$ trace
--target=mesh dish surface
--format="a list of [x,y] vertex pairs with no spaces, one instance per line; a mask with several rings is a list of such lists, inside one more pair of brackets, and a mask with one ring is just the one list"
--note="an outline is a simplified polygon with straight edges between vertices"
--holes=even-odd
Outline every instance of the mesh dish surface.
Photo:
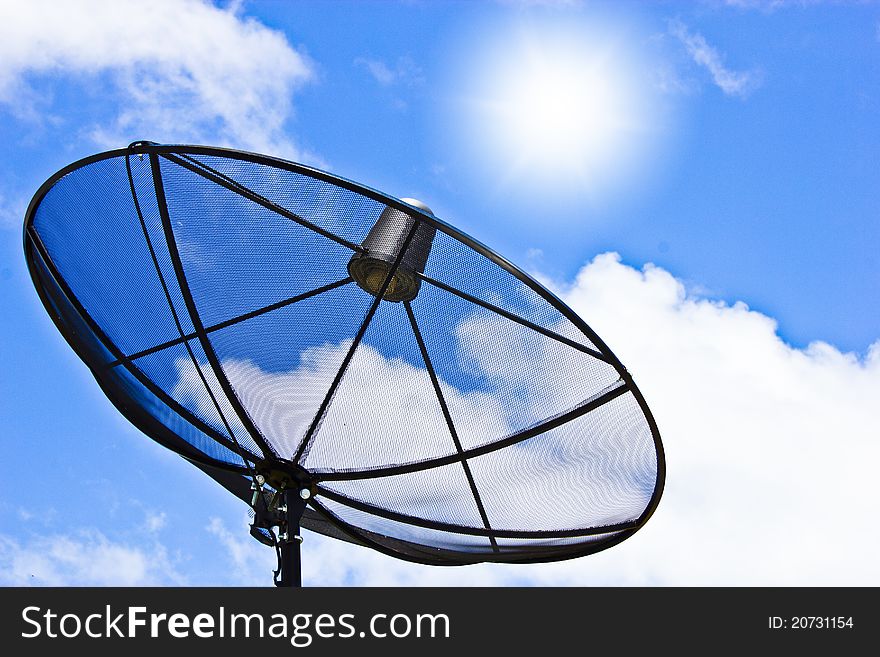
[[[25,219],[24,248],[32,279],[50,316],[117,408],[141,430],[220,480],[243,476],[250,470],[280,473],[315,491],[302,526],[408,560],[437,565],[558,560],[596,552],[622,541],[645,524],[661,498],[665,474],[663,451],[655,421],[627,370],[588,325],[544,287],[496,253],[429,213],[374,190],[309,167],[255,154],[218,148],[140,143],[79,161],[57,173],[35,195]],[[411,244],[433,234],[429,255],[420,272],[416,298],[399,302],[353,280],[350,261],[370,255],[362,243],[388,207],[413,219],[410,235],[392,264],[386,253],[387,291]]]

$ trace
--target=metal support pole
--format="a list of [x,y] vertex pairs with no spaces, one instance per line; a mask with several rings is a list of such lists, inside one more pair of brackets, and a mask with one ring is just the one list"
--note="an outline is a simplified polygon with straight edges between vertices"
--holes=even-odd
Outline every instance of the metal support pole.
[[284,523],[281,529],[279,540],[281,553],[281,567],[280,578],[278,582],[278,587],[301,587],[302,583],[301,568],[301,550],[300,521],[306,506],[306,500],[301,495],[299,490],[289,488],[284,490]]

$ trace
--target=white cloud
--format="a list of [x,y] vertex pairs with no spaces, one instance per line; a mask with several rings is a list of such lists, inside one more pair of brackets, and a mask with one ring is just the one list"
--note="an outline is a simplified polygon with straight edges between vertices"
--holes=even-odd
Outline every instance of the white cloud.
[[12,229],[16,228],[20,229],[22,225],[27,203],[22,199],[14,201],[10,199],[0,189],[0,229]]
[[169,142],[219,141],[224,144],[298,157],[305,156],[287,137],[283,126],[293,113],[292,94],[314,76],[308,59],[290,45],[284,35],[237,13],[237,6],[222,9],[202,0],[158,0],[150,3],[116,0],[81,0],[59,3],[46,0],[32,0],[26,3],[9,1],[0,2],[0,102],[13,108],[23,98],[35,99],[36,93],[29,84],[30,79],[61,76],[77,76],[85,82],[105,73],[113,77],[111,98],[121,107],[113,124],[93,126],[92,135],[97,142],[117,146],[138,137]]
[[641,581],[706,584],[878,584],[880,568],[871,554],[880,532],[862,520],[873,515],[877,499],[873,487],[880,447],[872,410],[880,393],[880,342],[874,344],[863,360],[818,342],[801,351],[784,343],[776,333],[775,321],[740,304],[730,305],[689,296],[684,286],[665,270],[650,266],[640,272],[621,264],[616,254],[605,254],[583,269],[564,297],[606,338],[635,376],[658,420],[668,457],[668,485],[657,515],[639,537],[647,560]]
[[523,8],[534,7],[551,7],[566,8],[579,7],[585,4],[584,0],[495,0],[499,4]]
[[0,534],[0,585],[9,586],[158,586],[181,585],[186,583],[186,578],[178,572],[175,563],[164,546],[158,542],[141,540],[121,541],[111,540],[98,530],[82,530],[74,534],[60,535],[42,534],[23,541]]
[[767,12],[793,7],[808,7],[826,3],[830,0],[723,0],[722,4],[740,9],[750,10],[755,9]]
[[664,94],[692,94],[698,87],[698,83],[694,80],[687,79],[681,76],[679,72],[671,63],[660,60],[656,63],[652,72],[651,81],[655,89]]
[[215,536],[226,553],[231,566],[225,573],[227,581],[234,585],[251,586],[268,585],[272,583],[272,572],[277,566],[276,552],[259,543],[251,537],[246,528],[249,523],[244,523],[234,532],[230,531],[223,520],[217,517],[212,517],[206,529],[209,533]]
[[145,522],[145,528],[150,533],[156,533],[160,531],[165,527],[167,518],[165,512],[148,512]]
[[687,27],[679,20],[672,20],[669,25],[669,32],[683,44],[692,60],[698,65],[706,69],[710,74],[714,82],[726,95],[744,98],[757,88],[762,83],[758,71],[735,71],[726,67],[718,50],[711,46],[701,34],[689,31]]
[[387,86],[393,83],[396,78],[396,74],[384,62],[377,60],[371,60],[363,58],[356,58],[354,64],[365,69],[380,85]]
[[383,86],[401,85],[412,86],[422,85],[425,81],[423,72],[410,56],[402,56],[391,66],[381,60],[359,57],[354,60],[355,65],[364,69],[373,77],[376,82]]
[[485,564],[456,568],[423,566],[388,557],[371,549],[306,532],[302,550],[302,562],[303,582],[305,586],[501,586],[514,584],[517,574],[508,566],[490,566]]

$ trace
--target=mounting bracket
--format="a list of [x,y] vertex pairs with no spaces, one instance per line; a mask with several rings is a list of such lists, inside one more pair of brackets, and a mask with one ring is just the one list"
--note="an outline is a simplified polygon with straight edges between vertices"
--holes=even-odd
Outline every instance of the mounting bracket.
[[279,534],[280,556],[280,578],[275,584],[280,587],[301,587],[301,550],[300,521],[304,512],[308,496],[303,494],[309,489],[296,489],[288,488],[282,491],[283,506],[278,507],[281,518]]

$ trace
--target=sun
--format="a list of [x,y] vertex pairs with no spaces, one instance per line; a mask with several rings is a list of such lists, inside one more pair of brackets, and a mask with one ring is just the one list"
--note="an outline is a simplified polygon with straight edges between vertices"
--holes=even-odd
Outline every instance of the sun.
[[567,61],[556,58],[531,59],[500,91],[497,108],[497,138],[504,141],[512,153],[534,165],[545,167],[582,167],[600,158],[619,137],[622,130],[622,97],[607,75],[595,66],[589,67],[580,62]]
[[590,192],[597,192],[619,180],[633,166],[649,136],[646,95],[634,70],[632,54],[618,42],[591,31],[532,29],[496,42],[479,70],[472,103],[471,134],[500,177],[516,186],[532,180],[548,189],[570,188]]

